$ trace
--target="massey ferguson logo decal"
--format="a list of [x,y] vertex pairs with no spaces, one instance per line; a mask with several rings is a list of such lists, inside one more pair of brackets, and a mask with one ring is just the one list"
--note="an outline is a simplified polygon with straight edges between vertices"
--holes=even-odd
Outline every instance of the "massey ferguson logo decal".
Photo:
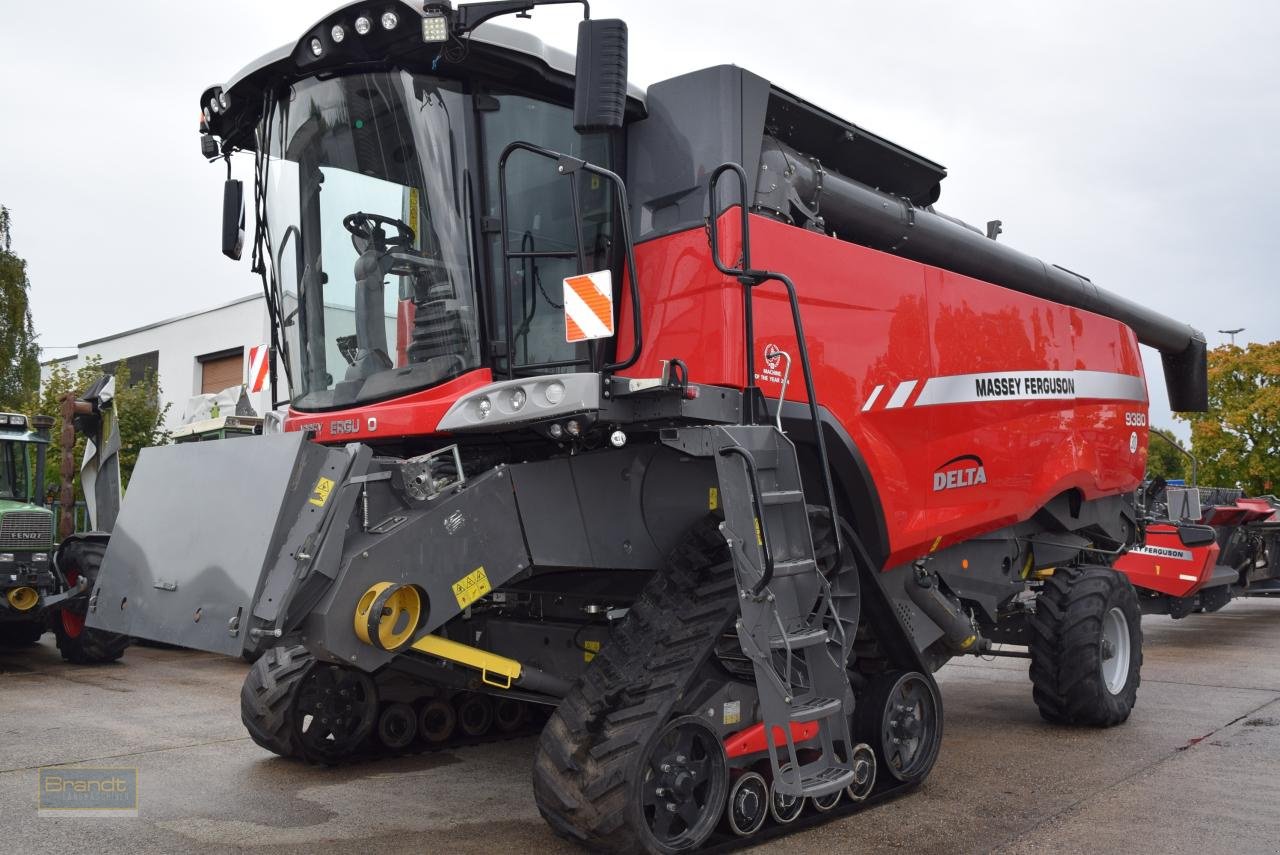
[[975,455],[962,455],[942,464],[933,475],[933,491],[938,492],[953,489],[977,486],[987,483],[987,476],[981,458]]
[[1053,376],[1015,375],[999,377],[983,377],[975,378],[975,393],[978,399],[993,397],[1075,397],[1075,380],[1071,377]]
[[1175,560],[1190,561],[1194,558],[1190,551],[1149,545],[1141,547],[1135,547],[1129,550],[1132,554],[1133,553]]

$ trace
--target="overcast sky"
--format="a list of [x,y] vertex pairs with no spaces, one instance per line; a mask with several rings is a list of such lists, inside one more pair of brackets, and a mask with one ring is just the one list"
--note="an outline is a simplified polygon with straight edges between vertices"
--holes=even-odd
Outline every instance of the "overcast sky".
[[[911,2],[698,2],[594,0],[594,17],[624,16],[630,25],[631,78],[642,85],[703,66],[732,62],[949,168],[938,208],[975,223],[1002,218],[1006,242],[1206,330],[1211,346],[1225,340],[1216,330],[1244,326],[1240,342],[1280,339],[1275,231],[1280,227],[1280,97],[1280,5],[1260,2]],[[236,298],[259,288],[246,261],[233,264],[218,253],[222,169],[199,156],[198,95],[270,49],[295,39],[338,4],[330,0],[225,0],[216,4],[130,0],[62,5],[0,0],[0,202],[12,211],[14,249],[29,261],[34,321],[47,357],[69,354],[62,347]],[[576,10],[540,9],[532,21],[505,20],[566,49],[574,47]],[[1170,423],[1156,357],[1147,353],[1154,422]]]

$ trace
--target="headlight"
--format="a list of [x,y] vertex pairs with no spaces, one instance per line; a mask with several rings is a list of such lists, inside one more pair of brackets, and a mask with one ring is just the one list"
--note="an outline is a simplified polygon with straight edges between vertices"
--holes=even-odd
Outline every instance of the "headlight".
[[523,388],[517,388],[510,393],[509,404],[513,411],[519,411],[524,405],[527,399],[527,395]]
[[334,25],[331,30],[331,38],[334,43],[341,43],[345,37],[345,29],[340,25]]
[[354,23],[354,28],[357,33],[362,36],[367,34],[371,28],[371,20],[365,16],[359,16]]
[[382,27],[386,30],[392,30],[398,25],[398,17],[396,13],[391,11],[387,11],[381,17],[381,21]]
[[0,553],[0,562],[14,562],[14,553]]
[[312,38],[310,42],[310,49],[314,57],[318,57],[323,53],[323,46],[321,42],[318,38]]
[[33,563],[48,563],[48,554],[41,552],[39,553],[33,553],[32,558]]

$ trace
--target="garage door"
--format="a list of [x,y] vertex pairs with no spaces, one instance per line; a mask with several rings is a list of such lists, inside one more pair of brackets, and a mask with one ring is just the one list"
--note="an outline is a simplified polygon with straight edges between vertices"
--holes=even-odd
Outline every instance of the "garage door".
[[201,358],[202,371],[201,394],[217,393],[232,386],[237,386],[243,384],[243,349],[238,349],[232,353],[226,352]]

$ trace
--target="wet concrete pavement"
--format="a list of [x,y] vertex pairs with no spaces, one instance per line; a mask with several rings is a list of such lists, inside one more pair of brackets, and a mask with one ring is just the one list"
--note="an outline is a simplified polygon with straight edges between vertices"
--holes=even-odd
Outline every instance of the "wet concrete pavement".
[[[90,669],[63,664],[48,635],[38,648],[0,652],[0,850],[25,853],[324,852],[432,853],[573,852],[552,835],[537,814],[529,785],[533,738],[335,769],[313,768],[272,757],[248,740],[239,721],[238,691],[246,666],[238,660],[185,651],[132,647],[121,664]],[[1032,702],[1025,661],[958,660],[940,671],[946,734],[939,763],[923,788],[911,795],[759,847],[759,852],[1074,853],[1095,852],[1280,853],[1280,600],[1235,602],[1217,615],[1145,619],[1146,656],[1138,705],[1128,724],[1106,731],[1055,728],[1041,722]],[[58,764],[137,767],[139,776],[139,815],[137,819],[40,818],[36,812],[37,769]]]

